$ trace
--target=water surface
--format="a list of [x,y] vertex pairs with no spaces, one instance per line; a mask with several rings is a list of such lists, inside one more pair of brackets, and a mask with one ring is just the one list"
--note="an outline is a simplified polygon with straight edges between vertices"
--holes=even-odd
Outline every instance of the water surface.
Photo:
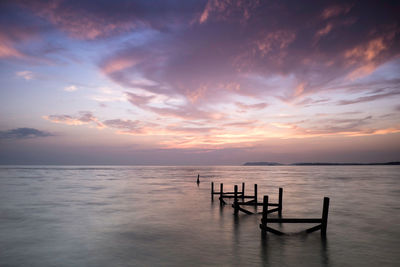
[[[400,199],[399,166],[220,166],[185,167],[69,166],[2,166],[0,170],[0,266],[246,266],[396,266],[399,261],[400,235]],[[279,186],[284,188],[283,217],[321,217],[323,196],[331,198],[326,241],[322,240],[318,231],[308,235],[298,233],[311,225],[274,225],[275,228],[291,234],[281,237],[270,234],[262,240],[259,229],[260,215],[245,215],[233,216],[233,208],[229,205],[221,208],[217,200],[211,202],[210,181],[215,181],[216,189],[222,181],[226,189],[233,189],[233,185],[245,182],[247,191],[252,195],[254,182],[258,184],[260,202],[263,194],[268,194],[273,202],[277,202]],[[201,174],[201,184],[196,186],[197,172]]]

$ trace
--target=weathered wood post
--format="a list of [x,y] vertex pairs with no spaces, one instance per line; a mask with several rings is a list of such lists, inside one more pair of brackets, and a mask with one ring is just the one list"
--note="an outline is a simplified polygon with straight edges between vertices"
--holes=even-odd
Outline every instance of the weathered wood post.
[[238,213],[238,187],[236,184],[234,187],[234,214],[237,215]]
[[214,182],[211,182],[211,197],[213,201],[214,199]]
[[258,199],[257,190],[257,184],[254,184],[254,204],[256,208],[257,206],[257,197]]
[[268,195],[264,195],[263,200],[263,209],[262,214],[261,225],[262,235],[265,236],[267,232],[267,227],[268,209]]
[[220,204],[223,205],[223,183],[221,183],[220,186]]
[[242,182],[242,200],[244,200],[245,190],[245,184],[246,183]]
[[283,188],[279,188],[279,196],[278,211],[278,216],[281,217],[282,215],[282,206],[283,202],[282,204],[283,198]]
[[197,184],[201,183],[200,182],[200,175],[198,173],[197,180]]
[[321,235],[322,237],[326,237],[327,224],[329,208],[329,200],[331,200],[327,197],[324,197],[323,206],[322,218],[321,227]]

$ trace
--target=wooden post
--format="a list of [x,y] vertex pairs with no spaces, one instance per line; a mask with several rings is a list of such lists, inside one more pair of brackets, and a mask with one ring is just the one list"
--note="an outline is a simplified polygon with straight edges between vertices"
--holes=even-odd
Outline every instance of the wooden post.
[[261,226],[262,231],[262,235],[265,236],[267,231],[267,227],[268,209],[268,195],[264,195],[263,200],[263,205],[262,218],[261,222],[262,228]]
[[327,224],[329,208],[329,200],[331,200],[327,197],[324,197],[323,206],[322,218],[321,229],[321,235],[322,237],[326,237]]
[[234,187],[234,214],[237,215],[238,213],[238,196],[237,198],[238,191],[238,187],[236,184]]
[[220,204],[223,205],[223,183],[221,183],[220,186]]
[[197,180],[197,184],[201,183],[200,182],[200,178],[199,180],[200,176],[198,173]]
[[211,182],[211,195],[212,201],[214,198],[214,184],[215,183]]
[[242,182],[242,200],[244,200],[245,190],[245,184],[246,183]]
[[254,184],[254,204],[256,208],[257,206],[257,197],[258,199],[257,190],[257,184]]
[[283,198],[283,188],[279,188],[279,196],[278,211],[278,216],[281,217],[282,215],[282,206],[283,202],[282,204]]

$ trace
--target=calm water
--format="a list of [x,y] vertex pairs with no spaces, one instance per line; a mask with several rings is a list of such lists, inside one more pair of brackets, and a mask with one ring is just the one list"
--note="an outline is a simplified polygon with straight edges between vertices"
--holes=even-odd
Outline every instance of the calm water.
[[[233,167],[101,167],[97,166],[77,167],[6,167],[0,168],[0,266],[235,266],[396,266],[400,259],[400,166],[369,166]],[[266,239],[261,239],[259,227],[260,215],[240,215],[235,219],[231,205],[220,208],[217,198],[211,203],[210,190],[210,181],[223,183],[226,189],[245,181],[248,193],[253,193],[253,183],[258,183],[260,201],[265,193],[275,202],[278,196],[278,187],[284,187],[283,217],[321,217],[323,196],[329,196],[331,201],[326,242],[322,241],[319,231],[308,235],[296,233],[313,225],[273,225],[278,229],[292,234],[282,237],[269,234]],[[195,182],[198,172],[202,175],[199,187]]]

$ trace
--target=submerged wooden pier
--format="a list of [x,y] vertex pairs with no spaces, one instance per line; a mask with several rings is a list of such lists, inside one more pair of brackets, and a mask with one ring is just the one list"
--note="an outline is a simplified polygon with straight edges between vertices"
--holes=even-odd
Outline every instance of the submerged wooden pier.
[[[220,191],[215,191],[214,188],[214,182],[211,182],[211,194],[212,200],[214,199],[214,195],[219,195],[219,200],[221,205],[225,205],[227,204],[224,200],[224,198],[235,198],[235,191],[228,191],[224,192],[224,187],[222,182],[220,185]],[[239,191],[236,191],[236,197],[239,197],[243,199],[248,198],[252,198],[254,199],[257,194],[256,192],[255,195],[251,196],[246,196],[245,193],[245,183],[242,183],[242,189],[239,193]]]
[[[244,212],[244,213],[249,215],[254,214],[262,214],[262,212],[252,212],[240,206],[253,206],[255,207],[260,206],[264,206],[264,202],[257,202],[257,184],[255,184],[254,187],[255,192],[254,199],[246,202],[242,201],[243,202],[239,202],[238,197],[236,194],[233,195],[237,197],[235,197],[232,206],[234,209],[234,214],[238,214],[240,212],[238,211]],[[278,203],[267,203],[268,208],[269,207],[275,207],[277,208],[269,209],[267,212],[269,213],[278,212],[278,216],[281,217],[282,213],[283,201],[283,188],[279,188],[279,199]],[[237,190],[237,185],[235,185],[235,193]]]
[[[243,181],[241,191],[238,190],[238,186],[234,184],[234,191],[228,191],[224,192],[224,187],[222,182],[220,185],[220,191],[215,191],[214,186],[214,182],[211,182],[211,196],[213,201],[215,195],[219,195],[219,200],[221,205],[225,205],[227,204],[224,198],[229,198],[227,199],[233,198],[234,200],[232,206],[234,209],[234,214],[238,214],[239,210],[240,211],[247,214],[260,214],[263,212],[253,212],[246,209],[240,206],[255,206],[253,207],[263,206],[263,202],[258,202],[258,185],[254,183],[254,191],[253,195],[245,195],[245,184]],[[283,188],[279,188],[279,194],[278,203],[268,203],[268,206],[277,207],[268,211],[269,213],[278,212],[279,217],[282,215],[283,199]],[[246,202],[245,199],[252,199]],[[243,201],[239,201],[240,198]]]
[[323,205],[322,218],[268,218],[268,197],[266,194],[264,197],[264,202],[261,222],[260,227],[262,231],[262,235],[266,235],[267,232],[270,232],[274,234],[280,235],[284,235],[284,233],[268,226],[268,223],[317,223],[319,224],[304,231],[310,233],[321,229],[321,236],[326,237],[327,224],[329,207],[329,198],[324,196]]
[[[245,184],[243,181],[241,190],[238,189],[238,185],[234,185],[234,191],[228,191],[224,192],[224,186],[222,182],[220,185],[220,190],[215,192],[214,186],[214,182],[211,182],[211,194],[212,202],[214,199],[214,195],[219,195],[219,199],[221,206],[228,204],[224,199],[234,199],[232,206],[234,209],[234,215],[238,215],[240,211],[249,215],[258,214],[262,214],[261,224],[259,226],[261,229],[263,237],[268,232],[278,235],[284,235],[285,233],[270,227],[267,223],[307,223],[318,224],[305,230],[306,233],[311,233],[320,230],[322,237],[326,237],[328,217],[329,207],[329,197],[324,197],[323,203],[322,218],[282,218],[283,200],[283,188],[279,187],[279,192],[278,203],[270,203],[268,195],[264,195],[263,202],[258,202],[258,185],[254,183],[254,191],[253,195],[245,195]],[[262,212],[257,212],[256,210],[253,212],[246,209],[241,206],[252,206],[256,208],[259,206],[263,206]],[[267,214],[278,212],[278,218],[269,218]],[[246,202],[245,199],[251,199]],[[269,207],[275,207],[270,209]]]

